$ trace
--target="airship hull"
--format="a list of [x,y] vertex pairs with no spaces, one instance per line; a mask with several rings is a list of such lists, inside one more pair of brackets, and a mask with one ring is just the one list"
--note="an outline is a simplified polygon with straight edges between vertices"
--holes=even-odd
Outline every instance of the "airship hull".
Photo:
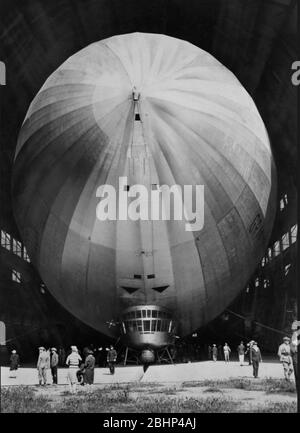
[[[115,336],[119,329],[106,326],[112,320],[119,322],[125,309],[140,305],[154,305],[167,308],[176,322],[178,335],[186,335],[206,324],[223,311],[245,286],[267,247],[275,212],[276,173],[267,131],[252,99],[232,73],[209,54],[189,43],[162,35],[136,33],[114,37],[92,44],[72,56],[52,74],[38,93],[30,106],[20,132],[14,163],[12,193],[15,217],[22,237],[31,258],[47,287],[60,303],[82,321],[109,336]],[[186,220],[131,220],[101,220],[97,214],[100,199],[97,193],[102,185],[110,185],[118,191],[120,177],[127,178],[129,195],[134,185],[143,185],[149,192],[164,185],[180,187],[202,185],[204,189],[203,228],[195,231],[186,231]]]

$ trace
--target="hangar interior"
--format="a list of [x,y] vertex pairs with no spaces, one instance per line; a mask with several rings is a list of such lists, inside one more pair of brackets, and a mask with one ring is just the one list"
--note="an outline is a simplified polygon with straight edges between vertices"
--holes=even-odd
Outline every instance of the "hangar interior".
[[76,0],[34,1],[9,0],[1,2],[0,25],[0,59],[6,65],[6,86],[0,86],[1,98],[0,138],[1,194],[0,226],[1,232],[0,319],[6,326],[6,348],[16,348],[24,362],[32,361],[40,344],[47,346],[69,346],[75,342],[79,346],[109,344],[108,339],[75,318],[54,299],[31,263],[13,217],[11,195],[11,180],[13,160],[18,134],[30,103],[49,75],[68,57],[91,43],[114,35],[135,32],[159,33],[185,40],[207,51],[233,72],[254,100],[268,131],[278,174],[277,208],[274,226],[267,250],[251,279],[236,300],[215,320],[186,339],[187,343],[203,347],[207,344],[229,342],[236,344],[242,339],[258,339],[264,352],[274,353],[284,333],[290,333],[290,325],[297,316],[296,260],[297,232],[297,89],[291,82],[291,65],[297,57],[297,0],[191,0],[183,2],[179,0],[159,0],[151,2],[146,0]]

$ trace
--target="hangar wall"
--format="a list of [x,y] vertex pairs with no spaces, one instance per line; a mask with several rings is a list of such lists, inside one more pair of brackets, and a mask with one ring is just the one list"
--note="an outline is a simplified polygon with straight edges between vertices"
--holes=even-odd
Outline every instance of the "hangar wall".
[[[297,2],[293,0],[276,0],[272,1],[256,0],[247,1],[235,0],[191,0],[183,2],[178,0],[159,0],[152,2],[145,0],[80,0],[73,2],[66,0],[47,1],[39,0],[29,1],[9,0],[1,2],[0,21],[0,59],[5,62],[7,71],[7,86],[0,86],[1,96],[1,140],[0,159],[1,179],[0,198],[1,202],[0,229],[12,237],[8,246],[1,242],[0,305],[0,317],[7,325],[8,347],[15,346],[24,354],[40,344],[68,344],[76,338],[86,340],[92,331],[77,321],[57,304],[45,287],[41,287],[40,277],[34,268],[14,251],[12,238],[21,241],[13,218],[10,193],[11,167],[18,133],[29,104],[47,77],[69,56],[90,43],[110,36],[134,31],[160,33],[184,39],[208,51],[232,71],[255,100],[269,133],[279,176],[279,189],[277,215],[270,244],[272,259],[264,266],[260,266],[244,291],[229,309],[245,318],[251,310],[251,318],[266,325],[279,327],[278,320],[280,316],[280,330],[288,329],[291,319],[295,312],[296,283],[295,279],[296,247],[295,237],[297,220],[296,213],[296,197],[297,92],[290,79],[291,75],[290,65],[297,58],[296,17]],[[245,332],[245,322],[229,313],[228,326],[224,327],[220,339],[236,333],[236,339]],[[269,350],[273,350],[281,334],[262,328],[260,334]],[[13,279],[13,271],[21,273],[21,283]],[[287,194],[287,205],[281,210],[281,202]],[[210,339],[210,331],[204,330],[203,339]],[[267,274],[271,282],[264,287],[264,278]],[[281,238],[288,232],[289,246],[285,248],[286,238]],[[256,276],[261,276],[259,286],[255,286]],[[101,339],[101,335],[97,334],[92,338]],[[291,265],[286,276],[286,267]]]

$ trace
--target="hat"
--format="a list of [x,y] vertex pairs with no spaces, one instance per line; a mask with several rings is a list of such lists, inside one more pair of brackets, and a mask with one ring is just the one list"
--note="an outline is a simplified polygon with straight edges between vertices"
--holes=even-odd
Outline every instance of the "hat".
[[78,350],[76,346],[71,346],[71,350],[74,351],[76,351],[77,353]]
[[56,351],[58,350],[54,347],[50,349],[52,350],[50,351]]
[[12,353],[15,354],[16,352],[16,350],[12,350]]
[[257,342],[255,341],[252,342],[253,345],[257,345]]
[[40,350],[45,350],[45,348],[41,346],[42,347],[37,348]]
[[290,341],[290,338],[286,336],[284,338],[283,336],[283,341]]

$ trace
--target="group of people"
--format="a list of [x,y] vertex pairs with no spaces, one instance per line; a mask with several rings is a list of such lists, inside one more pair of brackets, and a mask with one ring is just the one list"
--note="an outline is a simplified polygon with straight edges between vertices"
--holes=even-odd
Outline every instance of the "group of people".
[[[279,346],[278,353],[279,359],[283,366],[285,380],[289,380],[293,372],[297,383],[297,345],[298,345],[296,332],[294,332],[292,340],[288,337],[283,337],[283,343]],[[261,351],[256,341],[252,340],[245,346],[242,340],[237,347],[237,350],[240,366],[244,366],[245,355],[248,355],[249,365],[252,365],[254,378],[258,377],[259,364],[262,360]],[[218,358],[218,354],[220,353],[220,347],[215,344],[208,347],[208,354],[209,358],[216,362]],[[224,343],[223,350],[225,363],[229,363],[231,350],[228,344]]]
[[[71,346],[71,353],[66,357],[65,364],[68,368],[68,372],[67,377],[71,392],[75,394],[77,383],[89,386],[94,383],[95,357],[92,350],[88,348],[85,348],[81,357],[76,346]],[[47,350],[42,346],[38,348],[39,352],[37,363],[38,377],[39,385],[44,386],[48,384],[48,371],[51,370],[52,382],[56,386],[58,382],[58,376],[59,356],[55,347]],[[10,372],[9,376],[12,378],[17,378],[17,371],[20,366],[20,358],[16,351],[17,350],[12,350],[10,361]],[[107,349],[107,363],[111,374],[115,374],[115,366],[117,359],[117,353],[112,345]]]
[[[216,345],[217,344],[213,344],[211,347],[209,344],[208,349],[208,355],[209,359],[211,359],[216,362],[218,359],[219,354],[220,356],[221,347]],[[222,349],[223,351],[225,363],[227,363],[230,361],[230,357],[231,349],[228,344],[229,343],[225,343]]]
[[[65,363],[68,367],[68,380],[71,392],[75,393],[77,383],[90,386],[94,381],[94,371],[96,362],[93,350],[86,348],[83,351],[83,358],[80,354],[76,346],[71,346],[71,352],[66,358]],[[293,332],[292,338],[284,337],[283,342],[279,347],[278,354],[279,359],[283,366],[285,380],[289,380],[294,371],[296,383],[297,386],[297,358],[298,332],[295,324],[295,329],[292,328]],[[55,347],[47,350],[42,345],[39,349],[37,365],[39,385],[47,385],[47,371],[51,369],[52,381],[55,386],[58,382],[58,377],[57,373],[60,362],[60,355]],[[249,365],[252,365],[254,378],[258,377],[259,364],[262,360],[261,352],[256,341],[252,340],[245,346],[242,340],[237,347],[237,352],[240,366],[244,366],[245,355],[248,355]],[[20,358],[16,350],[12,350],[10,361],[10,378],[17,378],[17,371],[20,365]],[[107,353],[106,360],[111,374],[115,373],[115,366],[117,359],[117,353],[112,345],[106,349]],[[214,344],[208,347],[208,354],[209,358],[216,362],[220,351],[221,347]],[[222,347],[225,363],[229,363],[230,359],[231,349],[227,343]]]

